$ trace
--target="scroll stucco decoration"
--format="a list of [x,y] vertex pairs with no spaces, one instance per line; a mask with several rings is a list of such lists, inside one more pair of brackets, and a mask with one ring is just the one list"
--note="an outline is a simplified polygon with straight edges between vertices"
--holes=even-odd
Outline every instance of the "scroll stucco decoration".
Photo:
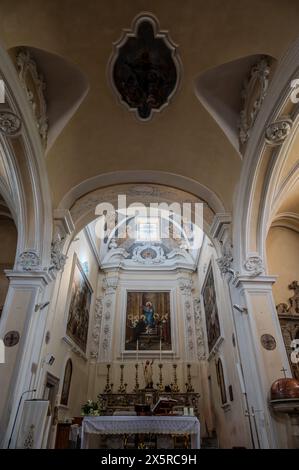
[[67,256],[62,253],[62,251],[64,243],[64,238],[57,237],[52,243],[51,246],[51,263],[50,270],[53,269],[57,271],[63,270],[64,267],[67,259]]
[[179,286],[182,293],[183,299],[182,299],[184,314],[185,323],[186,353],[186,360],[191,361],[195,359],[196,353],[196,347],[194,335],[195,328],[194,325],[194,319],[192,313],[193,306],[192,301],[192,279],[180,278],[179,281]]
[[91,338],[91,342],[90,355],[91,359],[96,360],[98,359],[100,334],[102,320],[103,310],[103,302],[101,297],[98,297],[95,302],[94,323]]
[[245,144],[249,140],[250,133],[263,102],[267,92],[269,83],[270,65],[269,60],[265,57],[263,57],[251,68],[249,76],[244,83],[242,92],[243,106],[240,113],[239,132],[239,137],[241,144]]
[[106,362],[111,360],[111,350],[112,328],[114,315],[115,297],[118,281],[118,277],[106,277],[103,281],[103,290],[106,292],[102,300],[102,317],[101,322],[100,345],[100,350],[99,359]]
[[43,142],[45,143],[47,139],[48,126],[47,109],[46,101],[44,93],[45,93],[46,85],[43,75],[38,70],[37,64],[31,55],[28,49],[23,48],[18,51],[16,58],[19,74],[19,78],[24,89],[28,100],[31,106],[36,122],[39,133]]
[[199,298],[194,298],[193,302],[194,306],[194,316],[195,328],[197,347],[197,356],[198,360],[205,360],[206,358],[206,352],[204,334],[204,329],[202,315],[200,300]]

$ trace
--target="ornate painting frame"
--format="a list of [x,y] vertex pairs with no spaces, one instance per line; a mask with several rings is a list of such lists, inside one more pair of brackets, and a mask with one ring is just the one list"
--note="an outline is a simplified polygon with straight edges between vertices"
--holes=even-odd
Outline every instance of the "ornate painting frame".
[[[176,289],[173,282],[166,282],[162,281],[161,286],[156,287],[156,282],[150,280],[146,287],[143,280],[138,282],[126,282],[122,285],[123,289],[121,300],[121,330],[119,355],[119,359],[125,358],[130,359],[137,359],[141,361],[145,359],[159,359],[160,357],[164,360],[171,359],[179,359],[177,328],[176,313],[177,304],[176,306]],[[126,324],[127,302],[127,292],[146,292],[150,293],[167,292],[169,293],[170,304],[171,338],[171,344],[172,348],[169,350],[162,350],[160,355],[160,349],[150,350],[141,349],[137,351],[136,350],[126,350],[125,346],[126,336]]]
[[[92,305],[92,301],[93,289],[85,273],[82,265],[76,253],[75,252],[73,259],[68,295],[68,299],[66,312],[65,325],[66,331],[64,340],[73,347],[73,351],[86,358],[89,328],[90,312]],[[82,308],[85,310],[82,318]],[[77,290],[80,285],[81,292]]]
[[126,321],[125,338],[125,351],[146,351],[150,352],[165,351],[169,352],[172,351],[171,322],[170,295],[170,291],[153,291],[143,290],[139,291],[133,290],[134,291],[127,290],[127,297]]
[[211,258],[206,274],[204,282],[202,288],[201,292],[202,304],[203,305],[206,330],[206,337],[207,345],[209,356],[213,353],[222,340],[221,328],[221,324],[219,316],[219,312],[217,298],[217,294],[213,264]]

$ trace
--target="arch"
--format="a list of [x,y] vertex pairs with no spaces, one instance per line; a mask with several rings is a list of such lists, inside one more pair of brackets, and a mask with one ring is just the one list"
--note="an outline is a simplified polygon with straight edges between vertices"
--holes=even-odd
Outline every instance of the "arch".
[[39,261],[38,268],[49,265],[52,234],[52,218],[51,197],[46,170],[44,156],[44,151],[31,109],[23,90],[14,66],[4,47],[0,43],[0,65],[1,75],[5,85],[5,95],[6,101],[5,110],[13,116],[19,123],[19,130],[13,135],[0,132],[0,158],[4,174],[0,175],[0,190],[14,218],[18,231],[18,241],[15,268],[18,268],[18,256],[25,251],[34,251]]
[[[246,271],[244,267],[246,261],[253,255],[261,258],[266,265],[266,236],[271,223],[271,219],[275,205],[275,199],[283,187],[280,183],[283,168],[287,158],[293,140],[296,135],[299,123],[299,118],[297,106],[291,99],[292,90],[291,85],[292,80],[299,75],[299,37],[289,48],[278,64],[254,127],[245,152],[238,191],[235,193],[233,215],[233,235],[235,268],[242,274]],[[281,141],[269,143],[265,137],[266,128],[284,119],[292,122],[290,128]],[[291,184],[291,171],[288,185]]]
[[59,204],[57,209],[70,209],[80,197],[97,189],[113,186],[120,184],[133,183],[143,183],[164,185],[182,190],[190,193],[207,202],[207,203],[215,213],[220,212],[225,212],[226,208],[221,200],[215,193],[205,186],[197,181],[190,178],[169,172],[147,170],[143,171],[136,170],[134,171],[119,171],[107,173],[95,176],[80,183],[67,192]]

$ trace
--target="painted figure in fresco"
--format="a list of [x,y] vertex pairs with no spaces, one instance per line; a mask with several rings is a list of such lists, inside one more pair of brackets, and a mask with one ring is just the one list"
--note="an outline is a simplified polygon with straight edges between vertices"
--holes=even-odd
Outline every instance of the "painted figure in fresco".
[[154,308],[152,302],[148,301],[147,301],[145,305],[146,306],[142,306],[144,317],[145,315],[145,322],[147,326],[151,327],[155,327],[154,310]]

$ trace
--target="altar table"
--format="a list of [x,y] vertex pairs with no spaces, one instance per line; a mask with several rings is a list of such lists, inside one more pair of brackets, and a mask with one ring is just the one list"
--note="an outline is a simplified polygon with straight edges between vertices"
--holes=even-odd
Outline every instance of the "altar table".
[[86,416],[83,420],[82,425],[81,448],[88,448],[88,435],[92,434],[113,435],[144,434],[153,434],[176,435],[176,436],[189,434],[191,437],[191,449],[200,449],[200,427],[199,420],[193,416],[102,416],[92,417]]

